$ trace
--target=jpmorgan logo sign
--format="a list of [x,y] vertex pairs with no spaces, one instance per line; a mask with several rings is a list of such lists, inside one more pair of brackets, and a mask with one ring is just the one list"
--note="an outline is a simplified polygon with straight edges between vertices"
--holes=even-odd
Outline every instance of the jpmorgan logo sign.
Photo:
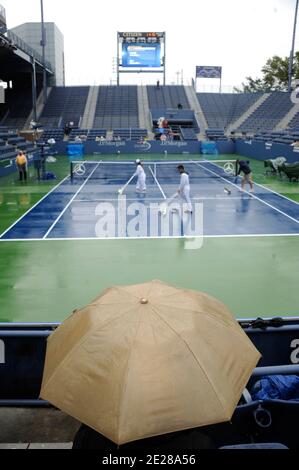
[[5,364],[5,344],[3,340],[0,340],[0,365],[3,364]]

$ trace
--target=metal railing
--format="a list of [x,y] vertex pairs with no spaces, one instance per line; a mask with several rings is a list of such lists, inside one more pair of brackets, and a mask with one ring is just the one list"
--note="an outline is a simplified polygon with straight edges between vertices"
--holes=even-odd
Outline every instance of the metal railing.
[[6,13],[5,9],[1,4],[0,7],[0,19],[5,25],[6,23]]
[[[14,33],[8,29],[7,34],[7,38],[16,46],[24,52],[35,59],[36,60],[42,65],[43,65],[43,59],[41,55],[36,50],[31,47],[26,43],[18,36]],[[53,72],[52,66],[50,62],[45,60],[45,64],[46,68]]]

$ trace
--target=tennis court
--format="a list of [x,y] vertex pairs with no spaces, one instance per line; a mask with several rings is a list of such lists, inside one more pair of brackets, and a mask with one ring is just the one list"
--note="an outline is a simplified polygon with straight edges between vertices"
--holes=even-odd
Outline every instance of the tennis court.
[[[130,180],[135,171],[134,162],[87,161],[71,163],[71,175],[65,178],[21,218],[0,236],[1,240],[80,239],[105,238],[105,234],[97,236],[96,229],[99,213],[99,206],[104,203],[109,216],[109,207],[111,207],[110,217],[114,217],[113,223],[117,223],[115,216],[121,203],[117,192]],[[233,161],[212,162],[208,161],[183,161],[185,169],[189,172],[192,190],[193,208],[198,202],[202,203],[204,214],[203,236],[208,236],[299,235],[299,204],[258,184],[253,194],[240,190],[240,179],[236,178],[233,170],[235,165]],[[136,194],[134,180],[125,188],[126,204],[139,203],[137,210],[147,209],[156,204],[157,215],[154,228],[145,220],[139,231],[135,231],[137,237],[164,236],[159,223],[159,204],[170,199],[175,193],[179,184],[179,178],[176,171],[177,162],[152,162],[144,165],[147,175],[147,194]],[[129,237],[127,230],[116,226],[112,234],[112,238]],[[130,219],[136,215],[134,209]],[[185,233],[181,231],[180,236],[189,235]],[[148,212],[147,219],[151,216]]]
[[[160,205],[174,194],[179,184],[179,176],[176,169],[178,162],[170,158],[166,161],[155,160],[144,163],[147,179],[147,194],[135,194],[135,179],[125,188],[127,225],[134,224],[136,203],[146,212],[145,225],[135,223],[135,236],[119,228],[116,216],[115,232],[108,232],[101,236],[96,229],[103,207],[107,209],[106,220],[109,226],[112,215],[119,214],[119,191],[129,180],[135,170],[133,158],[127,157],[128,161],[76,161],[71,167],[67,161],[60,173],[61,180],[51,187],[33,184],[20,189],[23,199],[5,202],[5,190],[0,212],[7,218],[1,225],[0,245],[1,273],[0,288],[2,303],[0,322],[46,323],[60,322],[74,310],[88,302],[103,289],[111,285],[137,283],[156,278],[183,287],[206,291],[226,303],[238,318],[285,316],[297,316],[297,272],[299,260],[299,203],[265,186],[256,183],[254,193],[240,191],[240,182],[230,168],[224,168],[225,162],[200,160],[183,162],[190,176],[192,204],[195,209],[198,203],[203,210],[203,242],[201,249],[188,249],[188,237],[197,233],[184,231],[185,226],[180,226],[180,233],[165,235],[162,229],[163,214],[159,212]],[[151,218],[149,207],[155,207],[157,217]],[[19,215],[20,201],[28,198]],[[191,227],[196,215],[188,216]],[[7,194],[13,187],[8,185]]]

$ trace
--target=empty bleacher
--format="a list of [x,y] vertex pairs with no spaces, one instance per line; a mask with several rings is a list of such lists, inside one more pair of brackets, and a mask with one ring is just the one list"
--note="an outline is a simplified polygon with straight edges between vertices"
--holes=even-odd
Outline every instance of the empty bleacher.
[[256,109],[244,122],[237,131],[252,132],[260,132],[262,131],[273,130],[290,110],[294,106],[290,98],[290,93],[284,92],[272,92],[269,97],[265,100],[263,104]]
[[29,147],[24,139],[19,137],[16,132],[12,132],[0,131],[0,160],[12,159],[16,157],[19,150],[27,151],[32,149],[32,143]]
[[87,136],[87,140],[92,141],[93,141],[98,137],[102,137],[106,139],[107,131],[106,129],[90,129]]
[[256,134],[254,137],[255,140],[265,142],[271,142],[285,144],[289,145],[293,143],[295,140],[299,140],[299,131],[298,127],[293,129],[289,129],[278,131],[264,131]]
[[38,140],[42,141],[46,141],[50,139],[55,139],[55,141],[62,141],[64,137],[64,131],[63,129],[55,128],[44,128],[44,131],[40,139]]
[[262,93],[197,93],[197,97],[207,122],[210,129],[216,130],[217,129],[224,130],[239,118],[261,97]]
[[145,138],[149,135],[148,134],[146,129],[134,128],[121,128],[117,129],[113,129],[113,138],[114,140],[118,139],[123,140],[128,140],[137,141]]
[[289,124],[289,128],[299,128],[299,113],[297,113],[292,119]]
[[8,145],[2,142],[0,142],[0,160],[5,160],[14,158],[17,156],[17,152],[14,146]]
[[147,86],[147,90],[149,106],[150,109],[155,108],[177,108],[180,103],[184,109],[190,109],[190,107],[187,96],[185,91],[184,86],[170,85],[168,86],[159,86],[159,88],[156,86]]
[[101,86],[99,90],[95,112],[95,116],[93,126],[93,128],[104,128],[110,130],[117,128],[123,128],[138,127],[139,123],[138,114],[138,105],[137,86]]
[[7,89],[5,94],[6,96],[6,102],[1,111],[0,121],[4,125],[11,128],[13,127],[17,129],[23,129],[26,122],[31,111],[32,107],[32,95],[31,90],[25,90],[20,91],[12,89]]
[[226,139],[226,137],[223,129],[207,129],[206,131],[206,135],[208,139],[214,141]]
[[192,128],[185,128],[180,126],[179,130],[181,135],[183,139],[183,140],[188,141],[197,141],[197,135],[194,129]]
[[83,116],[89,91],[89,86],[77,86],[75,87],[54,87],[51,91],[50,95],[39,119],[39,123],[48,128],[52,127],[56,128],[60,128],[64,127],[66,123],[73,122],[75,127],[78,127]]
[[73,140],[77,137],[79,137],[84,136],[87,141],[94,141],[98,137],[102,137],[106,139],[107,130],[105,129],[72,129],[71,134],[70,132],[69,140]]

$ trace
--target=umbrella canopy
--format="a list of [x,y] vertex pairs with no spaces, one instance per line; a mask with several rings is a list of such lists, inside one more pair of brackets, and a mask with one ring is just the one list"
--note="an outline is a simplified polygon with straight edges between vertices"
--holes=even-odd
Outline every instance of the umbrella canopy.
[[204,293],[185,289],[179,289],[159,281],[153,281],[145,284],[109,288],[83,309],[76,311],[49,337],[48,342],[42,387],[40,396],[65,412],[94,429],[119,445],[139,439],[226,421],[230,420],[260,355],[227,308],[220,302]]

